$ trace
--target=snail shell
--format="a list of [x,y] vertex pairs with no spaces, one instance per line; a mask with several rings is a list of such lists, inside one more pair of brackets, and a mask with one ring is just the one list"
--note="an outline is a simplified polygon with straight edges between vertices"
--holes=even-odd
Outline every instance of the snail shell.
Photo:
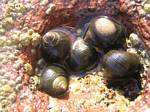
[[98,54],[94,48],[87,43],[85,42],[84,41],[82,38],[78,38],[74,43],[71,50],[71,54],[69,58],[67,60],[67,65],[69,65],[69,66],[73,72],[77,72],[79,73],[84,72],[88,70],[89,70],[95,66],[96,66],[96,63],[98,59]]
[[137,54],[133,53],[129,53],[124,51],[111,50],[113,51],[110,51],[106,54],[104,55],[103,62],[104,73],[104,77],[109,78],[107,79],[116,78],[120,78],[129,77],[134,75],[139,72],[140,68],[140,58]]
[[55,97],[62,95],[67,91],[68,87],[68,80],[66,71],[60,67],[56,66],[48,66],[43,72],[41,77],[40,78],[40,84],[38,88],[42,91],[43,91],[52,96]]
[[115,20],[109,17],[105,16],[99,16],[101,17],[97,17],[91,20],[91,21],[86,32],[85,31],[84,37],[83,37],[85,41],[89,43],[95,47],[100,48],[112,48],[112,45],[122,45],[122,42],[126,41],[125,40],[125,39],[121,37],[125,37],[124,34],[124,30],[122,25]]
[[44,35],[42,39],[41,46],[41,51],[42,57],[47,61],[45,62],[54,63],[62,63],[62,61],[64,61],[69,55],[71,48],[71,33],[68,31],[62,28],[63,29],[59,28],[58,28],[56,29],[51,30]]

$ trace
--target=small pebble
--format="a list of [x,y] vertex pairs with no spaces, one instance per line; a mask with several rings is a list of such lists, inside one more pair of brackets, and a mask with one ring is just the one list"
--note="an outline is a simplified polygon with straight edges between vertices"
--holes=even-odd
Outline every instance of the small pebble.
[[36,55],[36,49],[31,49],[31,51],[32,55]]
[[141,40],[138,36],[137,34],[133,33],[131,33],[129,37],[129,41],[130,40],[132,45],[135,46],[141,44]]
[[40,72],[39,68],[36,67],[34,71],[35,71],[35,74],[38,74]]
[[134,48],[130,48],[126,50],[128,51],[126,52],[133,53],[137,54],[137,50]]
[[52,13],[55,9],[56,8],[54,4],[50,4],[47,10],[46,11],[47,16],[48,15]]

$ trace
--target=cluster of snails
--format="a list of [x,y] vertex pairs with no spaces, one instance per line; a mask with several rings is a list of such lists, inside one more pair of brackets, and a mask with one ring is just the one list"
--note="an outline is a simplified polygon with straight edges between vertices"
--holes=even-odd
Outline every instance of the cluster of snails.
[[105,16],[100,16],[91,20],[82,37],[83,38],[77,38],[75,41],[73,36],[68,30],[61,28],[56,28],[51,30],[44,35],[42,39],[41,45],[40,47],[42,56],[44,59],[48,64],[48,66],[43,71],[42,75],[40,78],[41,85],[40,83],[39,87],[40,89],[45,92],[52,96],[58,96],[63,94],[67,91],[68,87],[68,78],[69,72],[67,72],[66,68],[75,73],[82,73],[86,71],[90,70],[95,67],[99,60],[99,51],[103,50],[105,54],[102,59],[102,64],[106,75],[104,75],[107,79],[120,78],[127,77],[135,73],[139,70],[140,63],[140,59],[138,55],[136,54],[130,53],[119,49],[117,48],[122,48],[124,39],[125,41],[125,35],[123,26],[115,20],[113,18]]

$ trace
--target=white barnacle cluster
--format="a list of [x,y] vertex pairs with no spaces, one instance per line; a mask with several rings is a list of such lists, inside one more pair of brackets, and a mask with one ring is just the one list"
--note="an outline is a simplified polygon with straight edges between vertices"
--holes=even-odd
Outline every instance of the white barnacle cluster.
[[[1,78],[0,83],[0,111],[8,112],[11,106],[16,100],[16,93],[15,89],[18,85],[18,83],[19,85],[18,80],[21,84],[20,80],[22,79],[16,79],[16,81],[15,81],[11,79],[12,73],[12,71],[6,70],[9,68],[7,68],[4,66],[12,62],[16,62],[17,65],[17,60],[18,60],[17,56],[16,56],[19,51],[16,48],[16,46],[4,46],[2,47],[1,45],[0,50],[0,80]],[[11,66],[13,67],[9,69],[15,69],[17,67]]]
[[[70,85],[70,91],[77,95],[80,95],[81,97],[77,97],[77,98],[73,100],[73,105],[74,103],[75,108],[79,109],[77,110],[87,109],[91,106],[98,105],[102,105],[100,106],[106,107],[110,109],[112,108],[119,111],[125,111],[128,105],[129,105],[129,101],[127,98],[126,100],[124,96],[121,96],[121,92],[117,90],[115,91],[112,89],[107,88],[103,81],[102,72],[100,72],[96,75],[89,74],[83,78],[79,80],[80,79],[75,79],[71,80]],[[85,94],[88,94],[87,97],[88,100],[87,100],[83,98],[82,99],[82,95],[85,96]],[[89,100],[88,97],[88,96],[90,96]],[[80,86],[80,87],[78,86],[79,84]]]
[[14,30],[10,32],[10,36],[9,38],[5,36],[0,36],[0,46],[17,46],[18,49],[20,49],[27,46],[31,44],[34,48],[35,47],[39,45],[41,40],[41,38],[40,34],[39,34],[35,32],[31,29],[27,29],[29,30],[23,32],[23,31],[18,30]]
[[30,86],[30,90],[34,92],[35,91],[37,90],[37,87],[40,83],[39,77],[37,76],[32,76],[30,79],[31,83]]
[[2,14],[0,16],[0,35],[4,34],[7,30],[9,30],[13,27],[15,26],[13,26],[15,19],[16,21],[16,18],[21,16],[27,11],[31,9],[32,7],[31,3],[27,2],[25,5],[22,1],[11,0],[7,1],[8,0],[3,0],[1,6],[1,12]]
[[126,39],[127,47],[127,51],[129,52],[138,54],[140,56],[140,60],[142,65],[142,69],[140,73],[140,75],[143,79],[142,82],[142,86],[145,86],[145,84],[147,76],[148,69],[150,65],[150,61],[149,56],[146,49],[144,44],[138,35],[134,33],[131,33],[129,37],[129,38]]

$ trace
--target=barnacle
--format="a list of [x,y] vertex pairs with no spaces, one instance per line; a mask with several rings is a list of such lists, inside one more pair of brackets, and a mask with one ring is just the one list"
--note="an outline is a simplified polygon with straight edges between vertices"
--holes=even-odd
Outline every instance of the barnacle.
[[29,75],[32,75],[33,69],[31,64],[27,63],[25,65],[24,63],[24,68],[25,72]]

